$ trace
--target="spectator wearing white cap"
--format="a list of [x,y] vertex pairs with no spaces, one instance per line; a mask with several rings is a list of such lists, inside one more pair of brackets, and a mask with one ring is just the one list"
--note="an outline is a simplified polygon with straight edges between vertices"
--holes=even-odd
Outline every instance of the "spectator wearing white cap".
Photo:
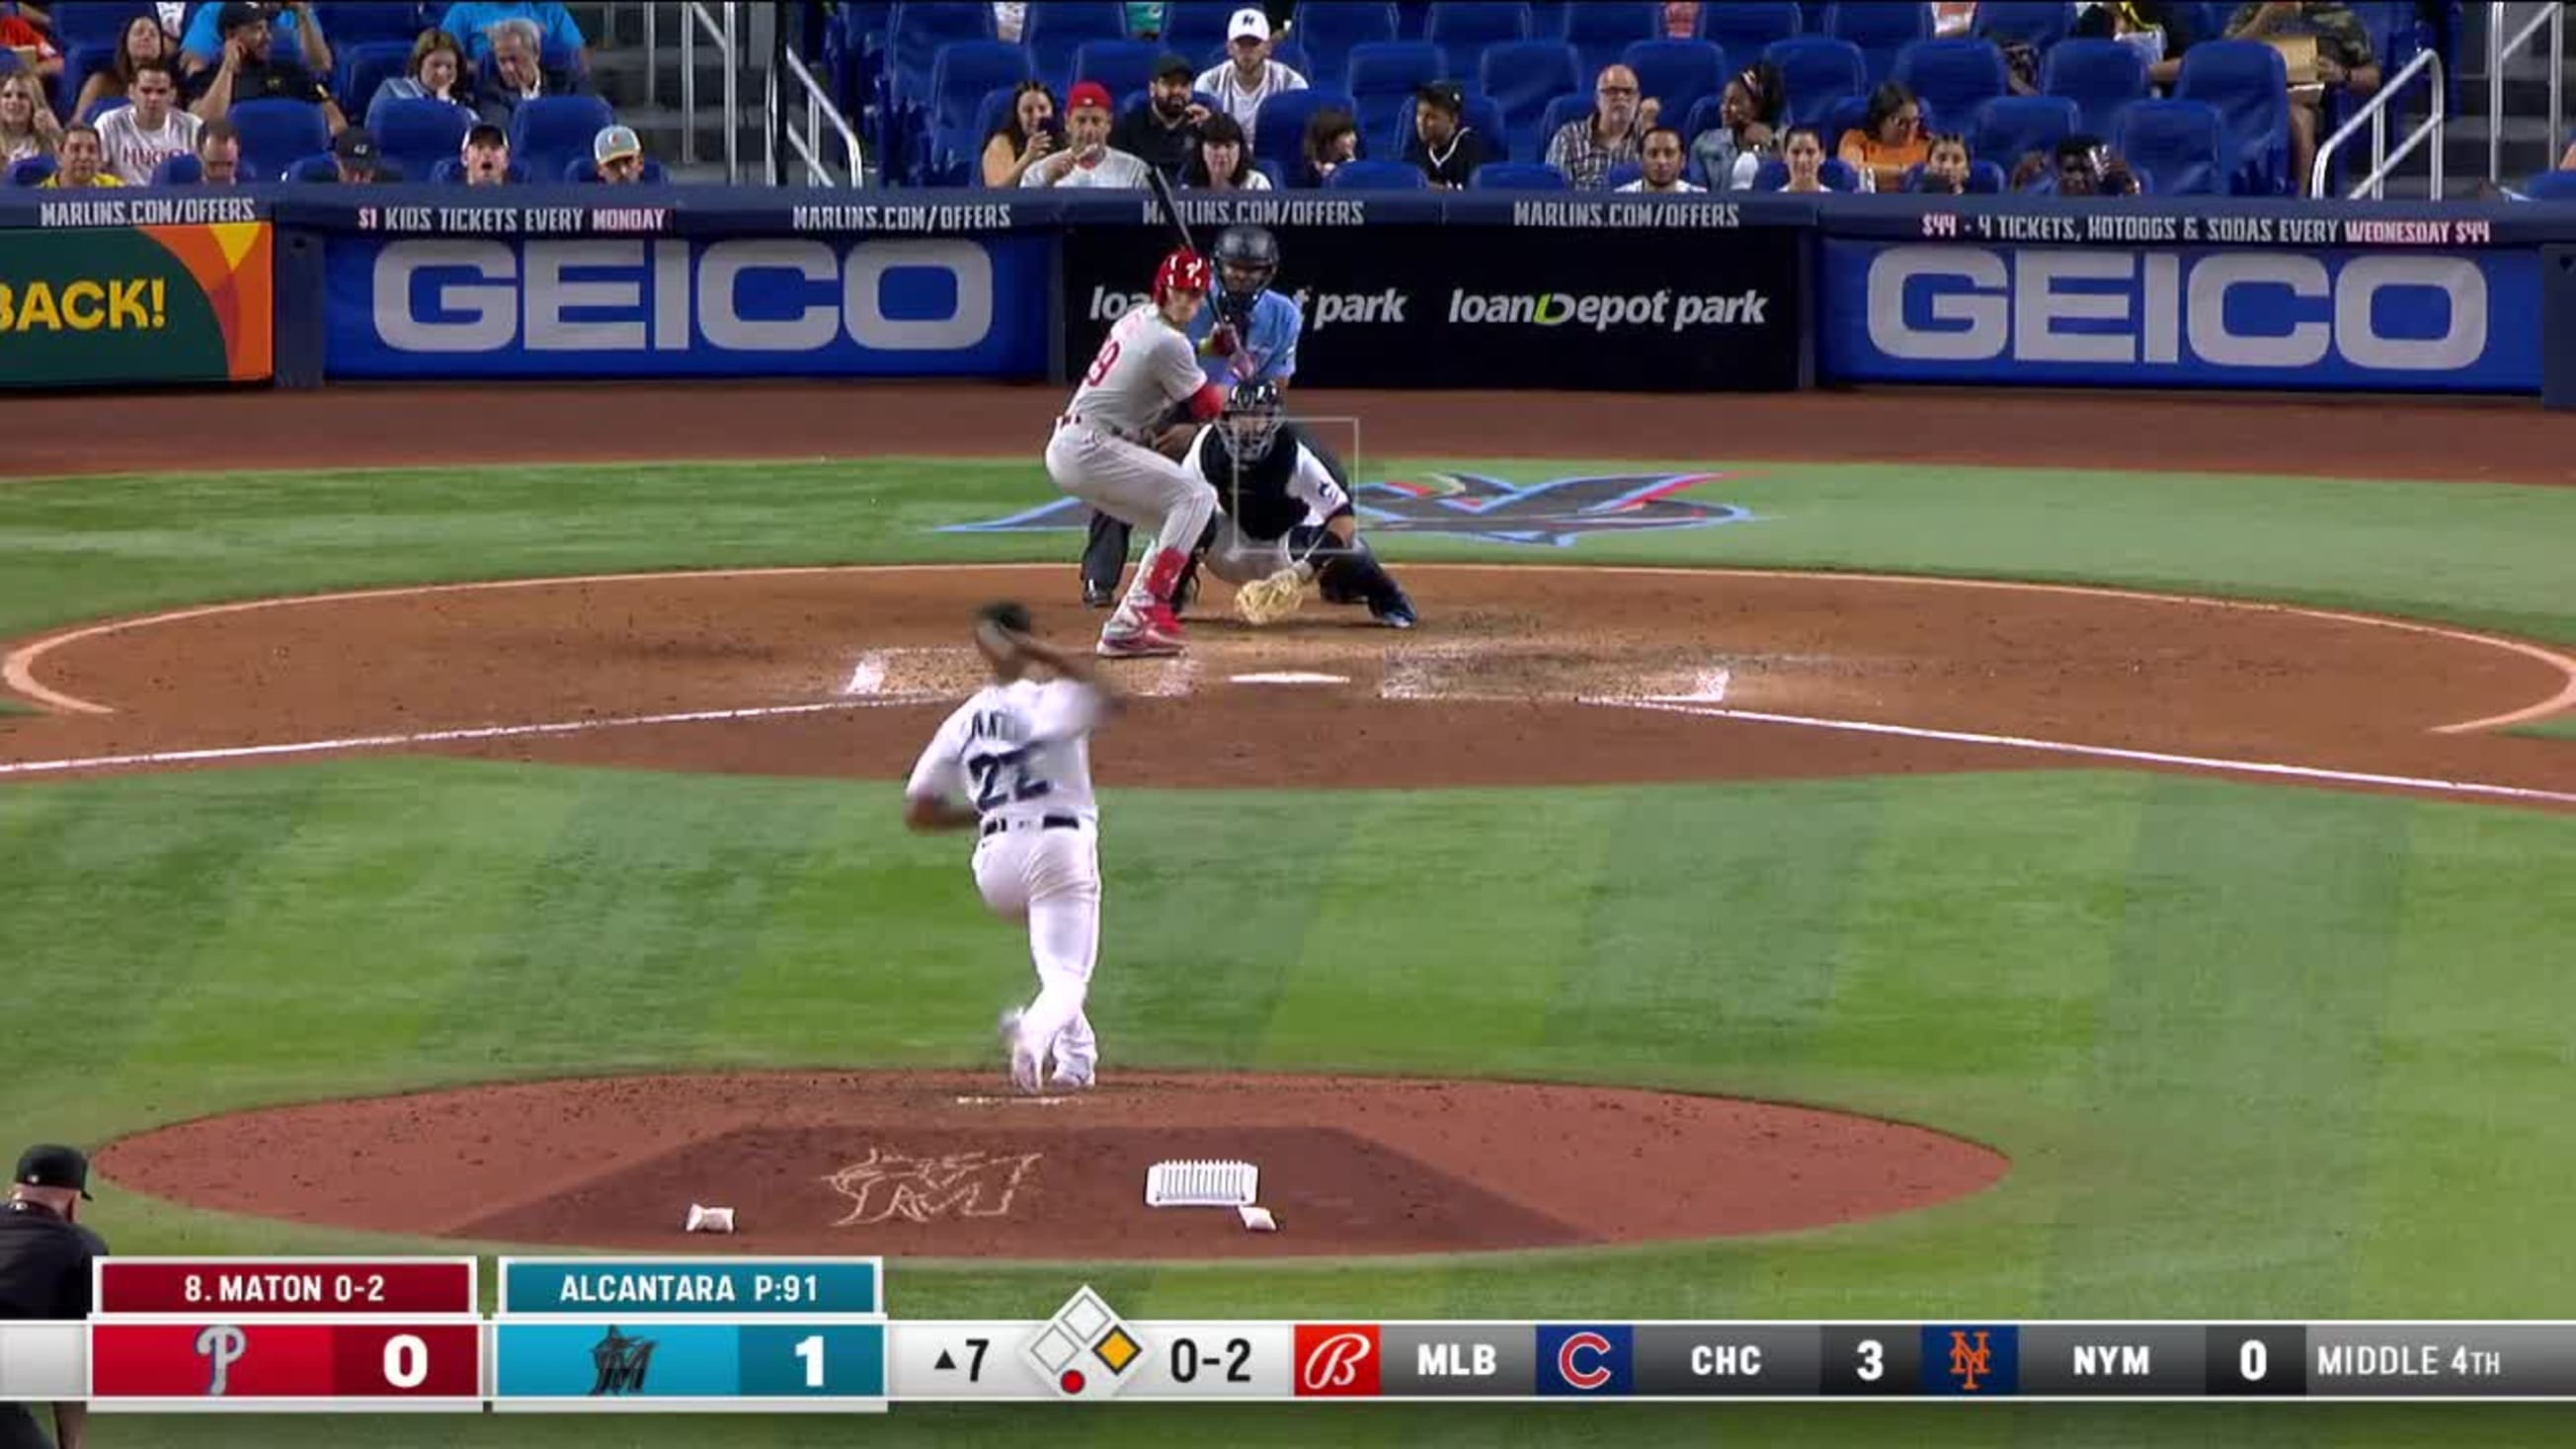
[[1228,60],[1196,77],[1194,90],[1214,96],[1222,108],[1242,126],[1249,144],[1255,133],[1256,114],[1262,102],[1269,97],[1308,88],[1308,80],[1291,67],[1271,59],[1272,31],[1268,17],[1260,7],[1245,7],[1235,12],[1229,25]]
[[593,150],[595,168],[599,181],[609,184],[636,184],[643,180],[645,169],[643,150],[637,133],[630,127],[621,124],[605,127],[596,134]]

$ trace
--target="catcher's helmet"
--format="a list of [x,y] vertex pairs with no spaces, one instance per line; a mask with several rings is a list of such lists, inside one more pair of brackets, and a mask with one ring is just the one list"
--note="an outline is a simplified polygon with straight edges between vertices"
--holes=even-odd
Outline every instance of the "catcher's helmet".
[[1231,452],[1239,460],[1248,462],[1260,459],[1269,452],[1282,421],[1282,398],[1276,385],[1269,381],[1249,380],[1238,383],[1229,396],[1222,421]]
[[1228,294],[1243,298],[1255,297],[1271,284],[1279,265],[1279,250],[1274,235],[1264,228],[1247,224],[1227,228],[1220,236],[1214,252],[1220,277]]
[[1167,255],[1157,270],[1152,287],[1152,297],[1158,305],[1176,291],[1205,293],[1211,288],[1212,270],[1206,259],[1185,247]]

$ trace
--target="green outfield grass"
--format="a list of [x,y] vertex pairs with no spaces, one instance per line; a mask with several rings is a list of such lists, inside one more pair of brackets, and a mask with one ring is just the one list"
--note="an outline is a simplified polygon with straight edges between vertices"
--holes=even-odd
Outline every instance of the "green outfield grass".
[[[2565,815],[2164,775],[2068,772],[1535,791],[1248,793],[1108,789],[1105,852],[1113,897],[1095,1003],[1118,1066],[1251,1067],[1625,1082],[1809,1101],[1935,1124],[2010,1152],[2012,1175],[1977,1198],[1853,1228],[1647,1249],[1243,1268],[1105,1265],[1086,1276],[1133,1317],[2569,1317],[2567,1021],[2576,1018],[2576,824]],[[88,1141],[208,1110],[511,1076],[721,1067],[987,1064],[994,1009],[1026,991],[1022,944],[975,903],[957,842],[902,833],[893,785],[377,759],[0,787],[0,870],[13,904],[12,1037],[0,1113],[20,1134]],[[370,584],[612,569],[918,559],[1068,561],[1072,535],[938,535],[1050,497],[1033,466],[901,461],[873,465],[544,469],[35,482],[0,486],[0,632],[208,599]],[[2475,486],[1751,465],[1699,495],[1752,507],[1760,522],[1543,549],[1406,537],[1388,548],[1403,558],[1810,566],[2073,579],[2315,602],[2576,640],[2562,541],[2576,534],[2576,491]],[[1122,1441],[1184,1433],[1230,1444],[1785,1442],[2405,1444],[2454,1433],[2524,1444],[2570,1437],[2563,1412],[2197,1405],[2127,1408],[900,1410],[883,1424],[723,1421],[719,1443]],[[96,1444],[693,1444],[706,1421],[102,1420]],[[193,1212],[105,1185],[93,1217],[122,1252],[340,1252],[426,1245]],[[891,1289],[904,1316],[1043,1316],[1073,1285],[1063,1269],[898,1262]],[[1290,877],[1241,911],[1211,909],[1207,882]],[[1636,465],[1492,464],[1523,481]]]

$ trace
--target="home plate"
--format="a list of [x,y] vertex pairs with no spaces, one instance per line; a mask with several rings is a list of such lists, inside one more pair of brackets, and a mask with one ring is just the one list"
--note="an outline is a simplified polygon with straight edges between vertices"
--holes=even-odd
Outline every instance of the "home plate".
[[1239,684],[1305,685],[1310,684],[1345,684],[1351,682],[1347,676],[1325,673],[1294,671],[1248,673],[1230,676],[1230,681]]

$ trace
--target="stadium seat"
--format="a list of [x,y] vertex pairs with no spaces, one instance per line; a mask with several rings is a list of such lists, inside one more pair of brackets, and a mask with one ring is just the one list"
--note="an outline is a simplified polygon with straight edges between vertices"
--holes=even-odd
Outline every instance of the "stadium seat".
[[2225,195],[2224,122],[2217,108],[2201,101],[2149,99],[2133,103],[2121,115],[2119,127],[2111,142],[2115,151],[2160,195]]
[[294,158],[329,149],[332,136],[319,106],[311,102],[280,97],[234,103],[227,116],[240,133],[242,167],[245,172],[263,179],[277,175]]
[[1511,159],[1527,162],[1537,160],[1544,147],[1544,138],[1537,134],[1540,118],[1550,102],[1562,96],[1588,91],[1574,47],[1560,41],[1521,41],[1489,46],[1482,58],[1476,89],[1498,106],[1506,132],[1516,140]]
[[1864,55],[1868,85],[1876,85],[1892,77],[1898,55],[1907,45],[1935,38],[1931,5],[1918,3],[1888,3],[1884,0],[1847,0],[1827,7],[1821,32],[1854,43]]
[[1916,95],[1927,114],[1951,118],[1963,124],[1984,102],[2007,95],[2010,83],[2002,53],[1994,43],[1980,39],[1950,39],[1919,42],[1901,51],[1892,77]]
[[412,176],[427,176],[438,161],[457,157],[473,120],[469,112],[445,102],[421,98],[389,100],[371,124],[382,154]]
[[[1843,135],[1848,132],[1865,129],[1869,100],[1867,95],[1850,95],[1839,99],[1817,125],[1828,153],[1838,150]],[[1927,135],[1932,131],[1933,112],[1927,105],[1921,108]]]
[[1241,6],[1234,0],[1173,0],[1165,6],[1161,33],[1153,40],[1158,50],[1168,50],[1187,56],[1201,56],[1220,52],[1226,47],[1231,17]]
[[[887,61],[892,98],[898,107],[927,109],[933,92],[934,70],[941,55],[950,45],[976,41],[998,43],[993,6],[968,0],[906,0],[896,5],[889,22]],[[1020,52],[1025,68],[1026,52]]]
[[328,151],[299,158],[286,167],[281,180],[293,183],[335,183],[338,175],[336,157]]
[[2018,42],[2043,52],[2069,36],[2075,17],[2075,6],[2067,0],[1979,0],[1973,18],[1973,34],[2000,43]]
[[2195,44],[2184,56],[2172,98],[2205,102],[2218,110],[2224,127],[2225,189],[2235,194],[2282,194],[2300,189],[2288,175],[2289,113],[2286,69],[2281,51],[2261,42],[2214,40]]
[[[595,158],[586,155],[568,159],[561,171],[561,179],[567,183],[586,184],[600,184]],[[649,156],[644,158],[640,184],[655,185],[669,184],[667,168],[658,160]]]
[[1787,94],[1789,119],[1792,125],[1820,125],[1842,99],[1868,93],[1868,76],[1862,52],[1851,42],[1827,36],[1801,36],[1773,43],[1762,53],[1781,70]]
[[[1098,81],[1114,95],[1147,88],[1163,48],[1155,42],[1127,40],[1094,41],[1081,45],[1073,55],[1073,79]],[[1054,87],[1054,96],[1061,110],[1067,87]]]
[[1615,191],[1626,184],[1642,179],[1643,166],[1636,162],[1620,162],[1605,170],[1600,189]]
[[412,42],[378,40],[341,44],[334,33],[325,28],[324,35],[332,41],[337,64],[332,83],[334,96],[352,121],[363,117],[379,86],[387,79],[405,74],[412,48]]
[[1795,0],[1741,0],[1737,3],[1701,4],[1695,29],[1699,37],[1716,43],[1730,56],[1745,60],[1762,55],[1772,43],[1802,35],[1803,19]]
[[[64,66],[54,83],[58,112],[77,98],[91,75],[112,67],[116,47],[112,42],[106,45],[86,44],[64,47]],[[0,73],[19,68],[14,51],[0,51]]]
[[1576,48],[1582,70],[1588,75],[1621,58],[1632,44],[1660,39],[1666,35],[1663,5],[1652,0],[1592,0],[1588,3],[1565,6],[1551,26],[1533,14],[1533,38],[1561,38]]
[[[1511,155],[1511,133],[1498,105],[1487,95],[1465,95],[1460,124],[1472,129],[1483,138],[1490,155],[1507,156]],[[1414,143],[1416,136],[1414,117],[1416,106],[1409,102],[1400,109],[1388,131],[1373,141],[1380,154],[1392,157],[1401,155],[1405,147]]]
[[1455,57],[1462,67],[1472,68],[1475,59],[1487,47],[1505,42],[1535,38],[1529,6],[1519,0],[1437,0],[1430,9],[1423,37],[1427,42],[1438,45]]
[[2148,97],[2148,65],[2139,51],[2120,42],[2104,39],[2075,38],[2062,41],[2046,53],[2041,65],[2040,88],[2043,94],[2072,100],[2078,108],[2078,129],[2085,134],[2108,137],[2117,131],[2119,114],[2132,103]]
[[57,165],[53,156],[37,156],[23,159],[10,165],[7,175],[7,185],[17,188],[30,188],[39,186],[56,173]]
[[1356,110],[1350,97],[1343,94],[1312,88],[1274,95],[1262,101],[1257,111],[1253,139],[1255,160],[1274,163],[1286,174],[1294,176],[1302,166],[1304,134],[1311,117],[1320,110],[1336,107]]
[[1725,81],[1726,54],[1715,44],[1700,40],[1650,39],[1630,44],[1618,59],[1638,75],[1643,96],[1658,99],[1664,124],[1678,124],[1703,98],[1721,95]]
[[383,0],[326,0],[315,7],[318,22],[335,55],[346,45],[399,41],[407,47],[425,30],[435,25],[445,5],[429,6],[412,3],[387,3]]
[[1327,180],[1327,186],[1337,189],[1390,190],[1422,190],[1428,188],[1428,179],[1419,168],[1404,162],[1383,160],[1355,160],[1338,167]]
[[[1990,161],[1972,160],[1966,186],[1967,194],[1993,194],[2002,192],[2008,183],[2008,178],[2003,168]],[[1924,168],[1920,163],[1906,168],[1899,185],[1902,191],[1911,192],[1917,188]]]
[[1254,169],[1268,180],[1273,191],[1285,190],[1288,185],[1287,175],[1279,166],[1271,162],[1263,161],[1254,163]]
[[2534,175],[2519,189],[2523,195],[2534,201],[2576,201],[2576,170],[2554,170]]
[[[153,186],[177,186],[202,184],[204,180],[202,161],[193,153],[181,153],[165,157],[156,164],[147,184]],[[237,174],[242,181],[253,181],[258,178],[248,174],[245,160],[243,170]]]
[[1538,164],[1546,164],[1549,148],[1555,136],[1567,123],[1588,120],[1594,109],[1594,96],[1588,91],[1556,98],[1548,104],[1533,129],[1535,145],[1531,148],[1529,160]]
[[[1836,157],[1828,156],[1820,166],[1820,181],[1829,190],[1856,194],[1860,187],[1859,175],[1853,168]],[[1750,189],[1757,191],[1778,191],[1784,188],[1788,179],[1788,169],[1785,161],[1778,158],[1764,160],[1757,172]]]
[[1565,191],[1570,189],[1570,183],[1562,173],[1547,165],[1510,162],[1492,162],[1478,167],[1470,178],[1470,190],[1487,190]]
[[[2008,169],[2023,155],[2032,151],[2048,152],[2062,139],[2077,132],[2081,124],[2076,103],[2061,96],[2003,96],[1988,102],[1980,109],[1968,134],[1972,157],[1996,161]],[[2107,138],[2108,132],[2092,133]]]
[[[1294,12],[1291,32],[1317,71],[1328,81],[1346,74],[1349,50],[1360,43],[1398,39],[1394,5],[1382,3],[1352,3],[1348,0],[1302,0]],[[1315,75],[1309,74],[1310,82],[1321,84]]]
[[[437,162],[428,173],[431,184],[448,185],[466,185],[463,157],[451,156]],[[508,180],[514,184],[526,184],[530,174],[523,163],[514,157],[507,166]]]
[[1118,0],[1049,0],[1027,7],[1020,43],[1029,51],[1034,71],[1059,97],[1069,87],[1078,49],[1093,42],[1126,40],[1125,5]]
[[967,133],[975,138],[970,149],[956,158],[964,164],[965,176],[963,184],[976,187],[984,186],[980,159],[985,142],[1007,118],[1008,110],[1017,95],[1017,86],[1004,86],[989,91],[978,105],[973,123]]
[[508,130],[513,158],[526,164],[532,175],[551,177],[561,173],[564,161],[574,156],[590,157],[599,132],[616,122],[614,112],[605,100],[587,95],[542,96],[523,103],[513,112]]
[[1031,77],[1031,56],[1025,48],[1000,41],[965,41],[944,48],[935,61],[927,104],[927,135],[929,146],[925,178],[934,184],[960,184],[964,178],[964,169],[983,141],[982,133],[974,131],[978,110],[991,90],[1015,86]]
[[1450,75],[1447,59],[1439,46],[1420,41],[1366,42],[1352,48],[1347,64],[1345,90],[1353,97],[1363,137],[1377,137],[1391,132],[1398,113],[1410,114],[1412,98],[1422,85]]
[[136,16],[156,13],[158,7],[150,0],[60,0],[49,9],[55,42],[67,52],[72,46],[95,45],[113,53],[127,24]]
[[114,111],[128,106],[132,103],[128,97],[118,96],[116,97],[103,97],[93,102],[81,118],[85,122],[94,126],[104,117]]

